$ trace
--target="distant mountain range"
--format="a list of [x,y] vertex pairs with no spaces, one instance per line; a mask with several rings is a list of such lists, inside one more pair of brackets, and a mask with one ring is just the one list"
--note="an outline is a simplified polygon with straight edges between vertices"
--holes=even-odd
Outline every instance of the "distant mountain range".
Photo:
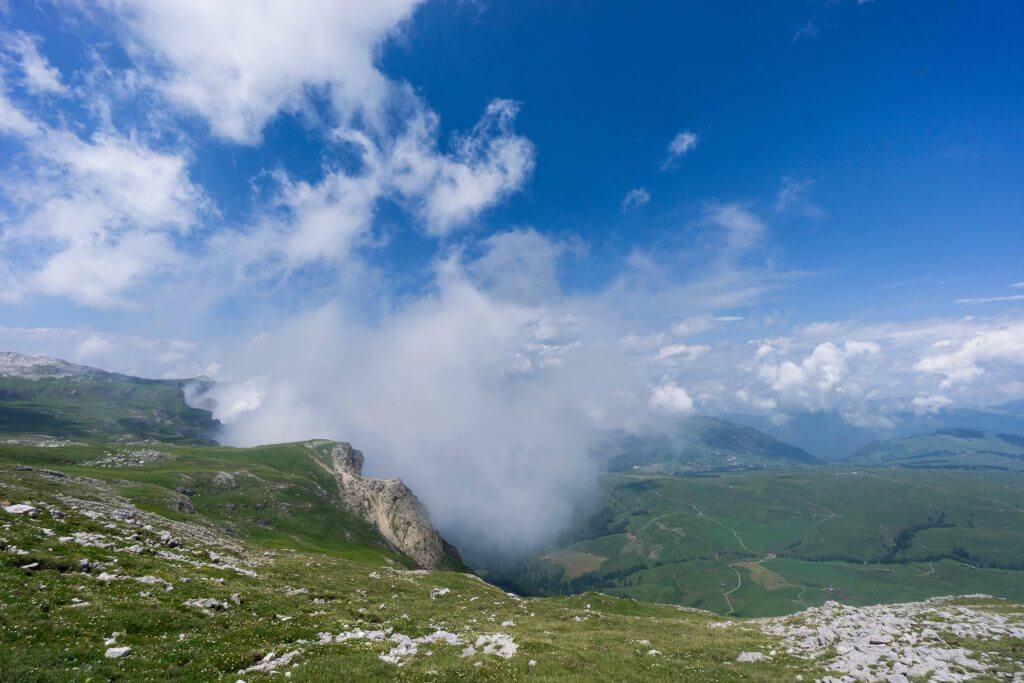
[[975,469],[986,469],[1024,471],[1024,436],[1009,434],[994,433],[962,428],[937,430],[932,434],[892,439],[870,443],[845,461],[849,463],[865,466],[894,466],[910,468]]
[[940,411],[934,414],[920,415],[897,409],[885,410],[885,406],[876,406],[887,419],[886,424],[866,425],[853,425],[837,411],[802,412],[792,415],[786,422],[778,423],[765,415],[729,414],[721,416],[724,420],[748,426],[803,449],[821,460],[830,461],[842,460],[856,453],[869,442],[932,433],[937,430],[964,428],[997,433],[1024,434],[1024,401],[1015,401],[984,409],[960,408]]
[[788,444],[753,428],[710,417],[698,416],[680,421],[672,432],[641,435],[618,433],[611,435],[599,445],[596,451],[608,470],[637,470],[645,472],[668,474],[700,471],[764,469],[822,464],[820,460],[800,448]]

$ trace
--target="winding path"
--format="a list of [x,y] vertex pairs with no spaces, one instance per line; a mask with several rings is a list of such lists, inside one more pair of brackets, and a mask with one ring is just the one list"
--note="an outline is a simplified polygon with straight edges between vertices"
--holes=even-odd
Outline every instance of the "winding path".
[[[681,504],[688,505],[702,517],[706,518],[730,532],[740,544],[741,548],[747,552],[754,552],[747,547],[741,537],[736,531],[714,518],[706,514],[698,507],[694,504],[687,501],[683,501],[665,496],[659,491],[656,488],[653,492],[660,497],[664,499]],[[666,516],[662,514],[660,517]]]

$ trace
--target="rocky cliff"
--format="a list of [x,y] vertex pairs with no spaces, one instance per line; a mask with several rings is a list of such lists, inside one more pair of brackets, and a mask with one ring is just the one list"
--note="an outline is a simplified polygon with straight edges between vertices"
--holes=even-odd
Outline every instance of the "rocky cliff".
[[409,488],[399,479],[385,479],[366,478],[362,476],[364,455],[347,443],[311,441],[306,446],[329,458],[329,466],[337,481],[341,495],[346,506],[372,524],[389,543],[408,556],[423,569],[443,567],[461,566],[461,560],[456,549],[442,538],[432,525],[425,509]]

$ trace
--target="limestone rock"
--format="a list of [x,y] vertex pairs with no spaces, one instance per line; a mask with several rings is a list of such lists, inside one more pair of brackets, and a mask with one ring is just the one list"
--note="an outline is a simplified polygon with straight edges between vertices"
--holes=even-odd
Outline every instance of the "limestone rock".
[[388,543],[408,556],[421,568],[430,569],[438,567],[446,557],[458,557],[457,551],[441,537],[432,525],[425,509],[409,488],[399,479],[376,479],[362,477],[364,455],[347,443],[316,441],[305,444],[310,448],[330,455],[331,470],[337,481],[344,504],[376,528]]

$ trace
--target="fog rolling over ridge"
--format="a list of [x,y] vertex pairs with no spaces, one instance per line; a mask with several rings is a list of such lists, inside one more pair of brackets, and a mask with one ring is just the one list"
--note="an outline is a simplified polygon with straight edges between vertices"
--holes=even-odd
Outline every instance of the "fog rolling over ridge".
[[[215,401],[214,414],[226,424],[222,441],[240,446],[321,437],[349,441],[366,453],[366,471],[372,476],[401,477],[423,501],[439,529],[459,546],[485,546],[488,550],[509,553],[526,550],[561,530],[575,505],[596,493],[596,464],[586,454],[600,411],[619,403],[622,416],[637,416],[643,400],[634,397],[627,368],[581,352],[555,362],[556,333],[543,329],[545,311],[492,299],[460,279],[446,283],[436,297],[428,297],[372,325],[355,321],[334,305],[292,320],[272,334],[259,337],[236,352],[224,372],[247,380],[217,385],[208,396]],[[646,398],[637,376],[634,395]]]

